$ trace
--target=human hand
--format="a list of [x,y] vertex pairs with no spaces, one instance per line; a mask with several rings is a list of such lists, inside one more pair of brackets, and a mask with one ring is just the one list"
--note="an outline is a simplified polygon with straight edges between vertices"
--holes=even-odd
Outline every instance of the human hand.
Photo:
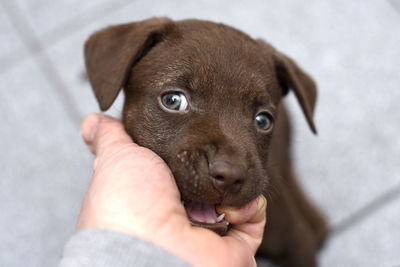
[[89,148],[96,156],[93,176],[83,201],[76,228],[77,231],[92,228],[100,228],[118,231],[141,238],[161,247],[189,263],[196,266],[256,266],[254,255],[261,242],[266,218],[266,200],[262,195],[242,207],[217,207],[218,214],[225,213],[225,217],[232,225],[226,236],[222,237],[209,230],[191,226],[180,199],[180,195],[173,176],[165,162],[153,152],[132,142],[131,138],[127,135],[121,122],[104,115],[92,114],[84,120],[81,127],[82,135]]

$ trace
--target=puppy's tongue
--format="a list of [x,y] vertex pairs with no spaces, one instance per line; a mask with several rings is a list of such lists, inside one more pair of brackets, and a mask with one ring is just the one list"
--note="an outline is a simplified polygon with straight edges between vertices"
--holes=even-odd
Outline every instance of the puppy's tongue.
[[201,227],[209,229],[221,235],[225,235],[228,229],[229,222],[223,219],[225,214],[217,215],[214,204],[201,203],[197,202],[189,201],[185,201],[184,204],[186,211],[192,225]]

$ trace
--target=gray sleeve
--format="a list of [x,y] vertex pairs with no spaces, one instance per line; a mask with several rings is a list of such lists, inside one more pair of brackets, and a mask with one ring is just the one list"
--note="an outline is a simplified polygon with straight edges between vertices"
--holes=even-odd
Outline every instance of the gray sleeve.
[[73,235],[64,247],[63,255],[58,267],[107,267],[105,266],[120,267],[134,266],[141,267],[150,266],[154,267],[161,266],[165,267],[172,266],[189,266],[187,263],[162,249],[145,241],[125,234],[112,231],[97,229],[87,229],[79,232]]

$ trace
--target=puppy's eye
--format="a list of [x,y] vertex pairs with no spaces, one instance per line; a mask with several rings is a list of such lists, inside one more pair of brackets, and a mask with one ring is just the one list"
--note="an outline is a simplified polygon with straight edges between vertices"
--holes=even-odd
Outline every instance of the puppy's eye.
[[163,106],[170,110],[183,111],[187,110],[188,106],[188,103],[186,98],[184,94],[180,93],[167,93],[162,96],[162,102]]
[[265,112],[260,112],[262,113],[257,114],[254,121],[257,128],[261,129],[259,130],[267,131],[271,129],[272,127],[272,117],[269,113]]

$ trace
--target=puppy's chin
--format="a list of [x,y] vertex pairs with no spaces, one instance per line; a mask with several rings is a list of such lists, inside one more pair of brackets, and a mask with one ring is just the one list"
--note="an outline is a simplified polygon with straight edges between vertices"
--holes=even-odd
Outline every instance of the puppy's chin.
[[[230,224],[229,221],[225,220],[225,214],[218,214],[216,211],[216,206],[220,205],[239,206],[244,205],[251,201],[255,196],[250,197],[247,194],[247,197],[231,194],[202,194],[200,199],[197,194],[188,197],[188,193],[191,190],[185,190],[181,192],[182,202],[186,210],[187,215],[192,225],[195,226],[205,228],[211,230],[220,235],[225,235],[229,229]],[[215,199],[220,199],[217,201],[212,201],[214,195]]]
[[212,194],[201,194],[205,198],[199,198],[197,194],[188,197],[188,192],[191,192],[191,190],[181,190],[181,194],[183,199],[182,202],[186,210],[187,215],[192,225],[195,226],[205,228],[211,230],[220,235],[225,235],[228,230],[229,222],[224,219],[225,214],[217,214],[216,209],[216,205],[221,203],[220,197],[216,197],[216,199],[212,199]]
[[229,222],[224,219],[225,214],[218,215],[215,208],[215,204],[201,203],[188,200],[183,202],[184,206],[186,210],[188,217],[192,225],[195,226],[205,228],[213,231],[220,235],[224,235],[228,232]]

